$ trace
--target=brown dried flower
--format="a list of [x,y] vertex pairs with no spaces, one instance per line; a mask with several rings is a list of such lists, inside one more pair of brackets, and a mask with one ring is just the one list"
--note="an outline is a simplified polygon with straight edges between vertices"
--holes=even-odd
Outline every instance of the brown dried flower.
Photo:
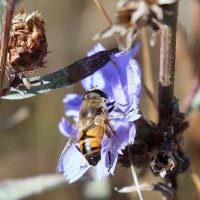
[[159,29],[159,23],[163,18],[163,5],[175,3],[178,0],[120,0],[117,5],[117,10],[114,23],[109,27],[100,33],[95,35],[93,39],[100,39],[108,37],[113,36],[114,33],[118,33],[120,36],[124,38],[126,48],[130,48],[132,44],[132,42],[136,36],[138,31],[140,28],[148,25],[152,27],[155,32]]
[[29,14],[22,10],[21,12],[13,17],[12,22],[10,34],[9,48],[8,51],[7,66],[10,73],[19,74],[24,74],[22,73],[33,71],[40,67],[43,67],[45,62],[44,60],[47,54],[47,44],[45,32],[45,24],[43,19],[41,15],[38,11]]

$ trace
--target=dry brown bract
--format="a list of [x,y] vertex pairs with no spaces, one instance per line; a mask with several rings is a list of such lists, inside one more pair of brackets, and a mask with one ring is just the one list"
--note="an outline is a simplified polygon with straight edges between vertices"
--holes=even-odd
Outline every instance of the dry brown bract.
[[159,29],[159,23],[163,18],[163,5],[176,3],[175,2],[178,0],[120,0],[117,5],[117,11],[115,16],[115,20],[112,25],[100,33],[95,35],[93,39],[100,39],[108,37],[113,36],[114,33],[118,33],[120,36],[124,38],[124,42],[127,49],[131,48],[132,42],[136,36],[138,31],[141,27],[146,26],[148,25],[152,27],[155,32]]
[[40,67],[43,67],[45,62],[44,60],[46,56],[47,52],[47,44],[45,32],[45,24],[43,19],[41,15],[38,11],[29,14],[22,10],[21,12],[13,17],[12,22],[10,34],[10,38],[9,45],[7,63],[7,72],[11,77],[14,75],[24,76],[25,72],[31,72],[35,70]]

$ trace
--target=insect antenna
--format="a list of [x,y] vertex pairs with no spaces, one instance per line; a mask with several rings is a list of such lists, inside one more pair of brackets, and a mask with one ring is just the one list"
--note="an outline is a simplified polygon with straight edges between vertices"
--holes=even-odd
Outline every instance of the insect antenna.
[[112,164],[111,161],[111,153],[112,152],[108,151],[109,162],[109,166],[108,171],[109,173],[112,165],[110,164]]

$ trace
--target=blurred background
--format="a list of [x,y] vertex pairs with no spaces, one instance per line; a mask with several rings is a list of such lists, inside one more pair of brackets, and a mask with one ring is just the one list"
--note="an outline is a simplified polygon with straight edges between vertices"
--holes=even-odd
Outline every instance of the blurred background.
[[[70,87],[62,89],[43,95],[24,100],[18,101],[1,100],[0,105],[0,181],[4,181],[10,179],[17,179],[50,173],[54,174],[59,156],[67,140],[58,132],[58,122],[64,115],[64,108],[62,100],[67,93],[77,92],[84,93],[79,83]],[[55,1],[43,0],[19,0],[16,6],[15,12],[17,13],[21,8],[25,8],[29,13],[36,10],[41,12],[46,24],[46,30],[48,45],[47,67],[39,70],[37,75],[46,74],[59,69],[85,56],[88,50],[90,50],[97,42],[101,42],[107,49],[116,47],[116,42],[114,38],[109,38],[102,41],[92,41],[94,34],[103,30],[107,24],[92,0],[59,0]],[[177,51],[177,62],[175,82],[175,94],[180,100],[181,107],[184,111],[184,99],[193,88],[197,79],[197,67],[198,58],[190,55],[190,50],[194,45],[195,33],[199,38],[200,3],[196,0],[181,0],[179,5]],[[38,195],[25,198],[29,200],[52,200],[56,199],[60,200],[99,199],[112,199],[116,200],[125,199],[138,199],[134,194],[129,195],[116,193],[113,188],[126,186],[132,184],[132,180],[130,170],[122,168],[118,166],[114,176],[102,182],[97,182],[91,185],[86,182],[82,181],[69,185],[67,183]],[[191,123],[190,127],[185,134],[185,148],[192,161],[192,167],[196,170],[197,174],[200,173],[200,160],[199,156],[200,150],[200,114],[196,112],[187,116]],[[143,62],[142,52],[137,56],[143,71],[145,80],[157,98],[158,67],[159,65],[159,37],[155,47],[150,47],[150,56],[152,68],[148,71],[143,68]],[[195,199],[199,199],[197,190],[189,172],[179,176],[179,187],[178,191],[181,200]],[[151,120],[156,121],[156,113],[144,90],[141,96],[141,109],[146,118]],[[101,0],[111,19],[113,19],[116,6],[116,0]],[[144,192],[144,199],[161,199],[160,195],[155,192]],[[156,180],[151,174],[139,182]],[[101,194],[97,199],[89,193],[94,191]],[[146,34],[150,33],[149,28]]]

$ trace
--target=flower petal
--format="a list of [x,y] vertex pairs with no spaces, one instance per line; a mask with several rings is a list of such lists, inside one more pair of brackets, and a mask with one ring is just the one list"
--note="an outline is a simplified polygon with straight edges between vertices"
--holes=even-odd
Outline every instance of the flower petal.
[[[131,102],[127,94],[127,90],[129,89],[127,86],[127,74],[131,70],[127,71],[126,67],[129,63],[130,58],[135,55],[138,51],[140,46],[140,44],[138,44],[131,50],[123,53],[119,53],[111,55],[112,62],[107,63],[105,66],[96,72],[91,76],[83,80],[82,83],[85,89],[88,90],[96,86],[100,89],[104,90],[104,92],[108,94],[111,98],[116,100],[117,103],[122,104],[127,104],[127,102]],[[129,79],[133,78],[131,82],[134,82],[134,80],[137,75],[135,75],[129,78]],[[134,64],[136,65],[136,61]]]
[[[129,97],[136,96],[138,99],[141,89],[141,72],[139,66],[139,65],[136,60],[132,59],[129,60],[129,65],[127,67],[127,79],[128,93]],[[137,104],[139,103],[137,99],[136,105]]]
[[63,153],[62,153],[58,163],[57,170],[59,172],[64,172],[64,175],[70,183],[74,182],[75,181],[81,177],[90,167],[89,163],[87,161],[83,155],[78,151],[75,144],[72,144],[69,148],[65,149],[64,149]]
[[67,94],[63,100],[63,104],[64,102],[66,112],[66,116],[71,117],[73,117],[74,121],[77,122],[79,117],[79,111],[82,101],[82,97],[81,95],[73,94],[68,94],[68,96]]
[[[139,102],[139,96],[141,89],[141,74],[139,66],[136,60],[132,59],[129,59],[128,63],[125,63],[127,67],[123,67],[126,70],[124,74],[123,70],[119,70],[118,74],[124,75],[127,79],[123,82],[121,77],[121,83],[123,84],[123,88],[122,90],[126,96],[127,100],[124,104],[121,102],[117,100],[121,98],[121,95],[117,95],[120,93],[116,93],[115,97],[116,101],[116,108],[110,113],[110,117],[115,119],[117,115],[119,120],[120,119],[124,121],[135,121],[132,119],[138,119],[140,115],[139,116],[135,110]],[[118,69],[122,67],[118,65]],[[119,103],[120,103],[124,105],[120,105]],[[126,113],[126,115],[123,114]]]
[[[112,175],[114,175],[114,171],[116,166],[118,157],[118,153],[114,154],[114,152],[113,154],[111,150],[111,156],[110,154],[111,158],[111,163],[112,161],[111,167],[109,171]],[[107,156],[108,156],[108,155],[107,154]]]
[[135,109],[129,113],[129,114],[126,118],[127,121],[132,122],[140,118],[141,116],[140,112],[139,114],[139,109],[137,108]]
[[[131,102],[131,106],[133,102],[130,98],[134,98],[133,93],[135,93],[137,88],[133,87],[138,84],[138,78],[140,81],[141,72],[140,74],[139,66],[136,61],[132,58],[138,51],[140,47],[140,44],[137,44],[134,48],[127,52],[118,54],[112,55],[112,59],[115,63],[116,67],[116,79],[120,80],[119,81],[119,84],[121,84],[121,87],[117,86],[113,84],[112,87],[117,89],[113,90],[114,96],[114,100],[115,98],[117,103],[122,104],[127,105],[126,107],[123,107],[128,109],[124,110],[123,112],[127,112],[131,109],[127,107]],[[123,95],[120,93],[123,92]],[[141,85],[141,80],[140,83]],[[118,91],[120,90],[121,92]],[[122,107],[121,108],[123,111]]]
[[69,120],[68,122],[65,118],[61,118],[63,119],[59,122],[58,126],[61,133],[66,137],[70,137],[70,133],[71,134],[73,129],[69,122]]
[[105,177],[109,175],[108,168],[109,170],[109,166],[107,164],[106,158],[107,160],[106,154],[108,153],[109,145],[109,140],[106,138],[104,138],[102,142],[101,157],[101,159],[97,165],[97,176],[99,180],[101,180]]
[[117,136],[113,135],[112,140],[113,147],[113,151],[116,151],[121,154],[122,152],[128,144],[132,144],[134,141],[135,136],[136,132],[135,125],[131,122],[125,122],[127,123],[121,122],[115,122],[114,126],[116,130],[116,135]]

